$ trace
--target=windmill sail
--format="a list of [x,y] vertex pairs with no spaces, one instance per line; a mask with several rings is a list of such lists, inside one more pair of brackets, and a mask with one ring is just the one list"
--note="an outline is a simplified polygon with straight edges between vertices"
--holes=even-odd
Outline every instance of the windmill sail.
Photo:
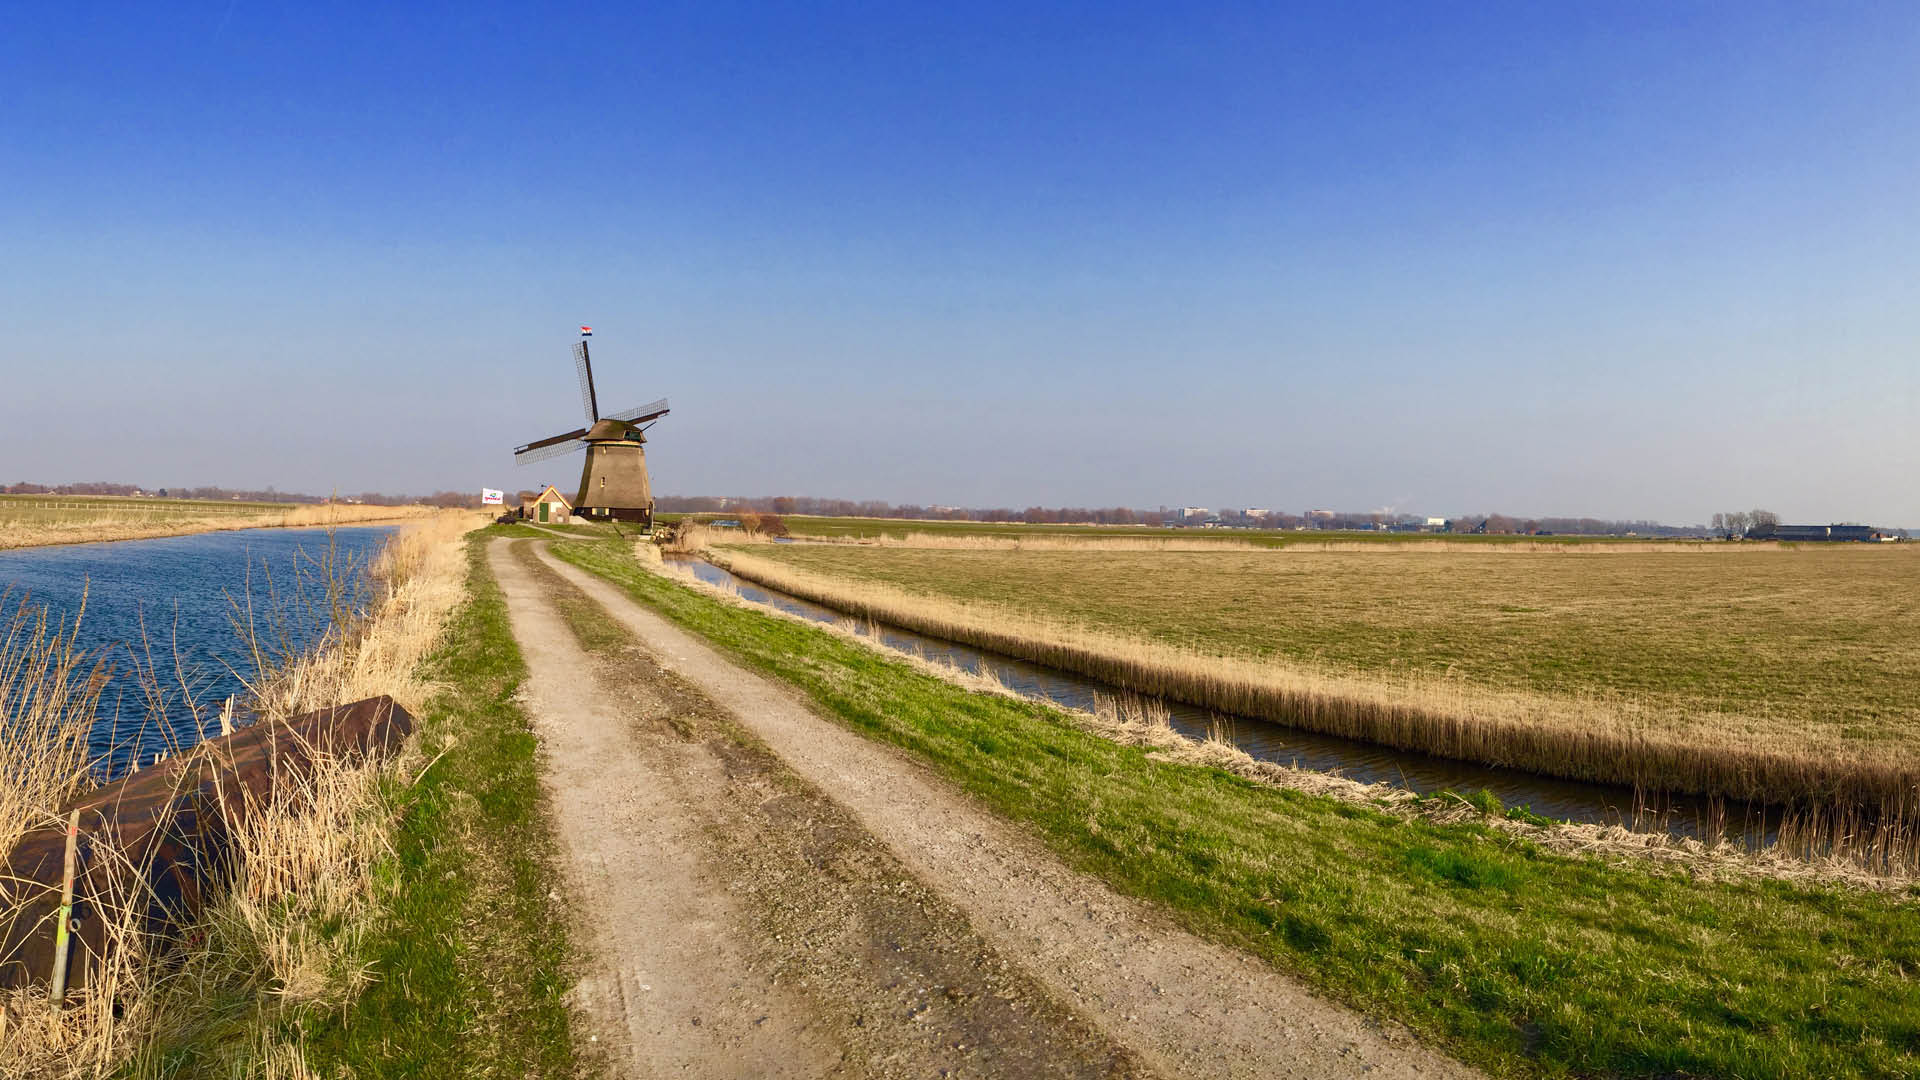
[[597,409],[597,400],[593,383],[590,358],[587,344],[584,340],[574,345],[573,349],[583,408],[585,413],[587,426],[590,427],[600,419]]
[[667,399],[663,398],[642,406],[611,414],[606,419],[632,423],[643,423],[665,414],[669,411]]
[[581,437],[585,435],[588,429],[582,428],[571,432],[536,441],[516,448],[514,455],[516,464],[527,464],[551,459],[577,450],[585,445]]

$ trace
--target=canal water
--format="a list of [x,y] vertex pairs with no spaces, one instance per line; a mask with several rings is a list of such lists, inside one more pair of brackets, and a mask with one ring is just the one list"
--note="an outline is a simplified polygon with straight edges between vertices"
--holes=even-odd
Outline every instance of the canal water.
[[[1389,784],[1420,793],[1490,791],[1505,804],[1556,820],[1666,830],[1682,836],[1700,836],[1716,829],[1733,841],[1757,847],[1771,840],[1780,818],[1776,808],[1729,806],[1716,815],[1704,799],[1666,798],[1654,801],[1628,787],[1563,780],[1523,771],[1428,755],[1312,732],[1259,718],[1231,716],[1173,701],[1165,701],[1174,728],[1189,737],[1205,738],[1216,731],[1256,759],[1341,775],[1360,782]],[[1020,694],[1080,710],[1094,710],[1098,694],[1113,698],[1127,692],[1098,680],[892,626],[860,622],[858,632],[864,635],[877,631],[882,644],[975,673],[985,666],[1003,683]],[[695,556],[668,555],[669,564],[689,570],[705,581],[733,590],[744,599],[820,622],[841,622],[847,614],[750,581]]]
[[[69,625],[85,603],[76,640],[84,650],[107,659],[114,674],[100,700],[90,746],[102,778],[121,775],[136,757],[142,761],[217,733],[220,707],[228,695],[244,695],[242,677],[254,677],[254,659],[239,628],[250,619],[260,641],[278,657],[311,649],[330,626],[334,599],[353,607],[365,601],[366,566],[394,527],[381,526],[333,529],[252,529],[163,538],[0,551],[0,591],[7,595],[0,619],[11,619],[21,606],[46,607],[51,617]],[[345,592],[330,598],[325,584],[330,578],[343,584]]]

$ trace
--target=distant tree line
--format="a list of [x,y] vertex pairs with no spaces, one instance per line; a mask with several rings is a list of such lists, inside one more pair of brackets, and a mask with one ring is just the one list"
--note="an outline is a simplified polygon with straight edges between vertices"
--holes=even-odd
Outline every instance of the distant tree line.
[[346,496],[323,496],[279,491],[271,485],[263,490],[230,489],[214,486],[152,488],[128,483],[94,482],[46,485],[24,481],[0,487],[0,494],[22,495],[111,496],[131,497],[141,495],[178,499],[298,504],[321,504],[335,502],[390,506],[421,504],[455,509],[480,506],[479,493],[444,491],[425,496],[397,495],[369,492]]
[[[1192,524],[1180,508],[1055,508],[1034,506],[1019,510],[1008,508],[971,508],[793,496],[730,497],[668,495],[657,498],[658,511],[686,513],[736,513],[755,511],[785,516],[860,517],[1005,523],[1174,526]],[[1651,521],[1561,517],[1521,518],[1495,513],[1450,518],[1444,530],[1456,533],[1530,535],[1594,535],[1699,536],[1706,532],[1702,526],[1670,526]],[[1208,515],[1217,525],[1255,529],[1411,530],[1428,528],[1426,517],[1387,512],[1271,511],[1251,515],[1242,510],[1223,509]]]
[[1778,525],[1780,520],[1777,514],[1766,510],[1756,509],[1749,511],[1739,511],[1713,514],[1709,524],[1710,531],[1715,535],[1730,539],[1743,536],[1752,528]]

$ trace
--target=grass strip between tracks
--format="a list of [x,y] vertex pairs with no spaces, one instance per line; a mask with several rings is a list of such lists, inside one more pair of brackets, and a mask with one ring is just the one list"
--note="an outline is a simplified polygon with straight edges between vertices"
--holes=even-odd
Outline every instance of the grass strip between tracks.
[[795,684],[829,717],[913,754],[996,812],[1030,829],[1069,863],[1132,895],[1159,902],[1194,932],[1264,955],[1330,996],[1407,1025],[1468,1060],[1503,1074],[1618,1076],[1896,1076],[1920,1071],[1920,916],[1914,898],[1765,879],[1703,880],[1674,869],[1554,854],[1477,825],[1436,825],[1251,782],[1221,770],[1172,763],[1085,733],[1042,704],[968,692],[824,630],[727,604],[642,568],[624,543],[553,544],[554,555],[612,581],[640,601],[751,667]]

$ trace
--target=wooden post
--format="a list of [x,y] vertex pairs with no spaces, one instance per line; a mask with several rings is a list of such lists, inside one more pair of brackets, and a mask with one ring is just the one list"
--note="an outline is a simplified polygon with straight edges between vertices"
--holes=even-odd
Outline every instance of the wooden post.
[[56,1006],[62,1003],[66,992],[71,941],[71,926],[76,866],[77,840],[80,811],[76,809],[70,814],[66,838],[61,899],[56,930],[55,956],[51,982],[51,995]]

